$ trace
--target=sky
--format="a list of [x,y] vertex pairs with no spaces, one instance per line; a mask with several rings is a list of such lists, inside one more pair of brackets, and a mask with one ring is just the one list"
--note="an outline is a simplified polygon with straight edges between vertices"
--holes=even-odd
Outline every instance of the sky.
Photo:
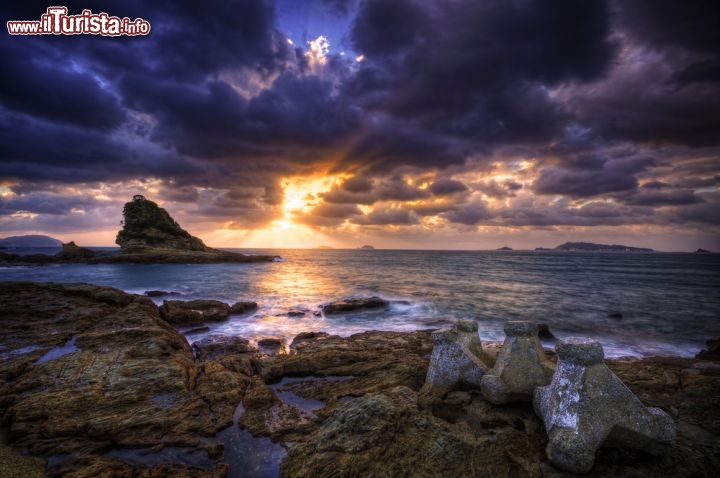
[[[73,15],[87,9],[151,23],[149,36],[12,36],[3,32],[0,44],[0,235],[44,234],[88,246],[113,246],[124,203],[137,193],[160,204],[186,229],[215,247],[361,247],[420,249],[475,249],[552,247],[567,241],[615,243],[673,251],[720,250],[720,11],[716,1],[634,0],[289,0],[193,1],[86,0],[63,3]],[[0,5],[3,20],[38,20],[50,4],[26,1]]]

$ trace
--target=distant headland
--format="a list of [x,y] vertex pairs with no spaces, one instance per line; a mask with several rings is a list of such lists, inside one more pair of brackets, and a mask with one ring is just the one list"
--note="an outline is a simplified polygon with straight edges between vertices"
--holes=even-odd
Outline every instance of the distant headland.
[[0,238],[0,248],[45,248],[62,247],[62,241],[45,235],[24,235],[22,236],[13,236],[5,238]]
[[556,247],[554,250],[567,251],[588,251],[611,252],[654,252],[654,250],[650,248],[633,247],[629,246],[612,244],[612,245],[590,243],[584,242],[567,242]]

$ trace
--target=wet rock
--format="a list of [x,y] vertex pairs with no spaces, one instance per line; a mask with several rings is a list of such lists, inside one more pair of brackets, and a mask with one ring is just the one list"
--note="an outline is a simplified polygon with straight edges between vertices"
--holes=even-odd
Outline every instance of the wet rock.
[[201,333],[207,332],[211,329],[207,326],[201,326],[199,327],[193,327],[189,329],[180,329],[181,333],[188,335],[196,334]]
[[547,385],[551,380],[554,370],[554,366],[547,358],[538,337],[538,326],[531,322],[518,321],[506,323],[504,329],[506,337],[499,355],[492,370],[481,378],[481,390],[484,397],[490,402],[498,405],[516,401],[531,401],[535,387]]
[[[207,450],[213,458],[220,453],[209,450],[216,430],[228,431],[236,405],[242,401],[249,411],[247,422],[253,431],[293,445],[282,467],[282,476],[346,477],[357,476],[440,476],[549,477],[563,475],[549,463],[544,449],[548,439],[539,418],[525,405],[493,406],[474,390],[453,391],[429,410],[418,409],[415,392],[423,385],[432,348],[431,332],[367,332],[349,337],[329,336],[306,342],[290,355],[252,357],[253,353],[225,354],[212,360],[196,361],[178,333],[160,318],[151,300],[84,285],[72,293],[57,285],[21,284],[6,290],[7,283],[0,285],[0,339],[4,353],[23,350],[0,363],[0,410],[3,426],[13,427],[12,444],[46,456],[76,450],[52,476],[197,476],[224,470],[220,463],[204,470],[174,464],[145,466],[99,456],[110,447],[186,447]],[[677,357],[608,360],[608,365],[646,405],[672,410],[679,422],[677,446],[660,460],[629,448],[598,450],[592,476],[714,476],[720,466],[720,374],[715,363]],[[287,377],[303,377],[286,381],[278,390],[290,390],[302,399],[326,403],[311,417],[284,403],[270,384]],[[370,397],[379,413],[365,429],[360,421],[339,410]],[[67,343],[74,336],[81,351],[38,365],[32,363],[54,347]],[[110,335],[91,340],[82,339],[88,329]],[[497,343],[483,343],[483,354],[500,349]],[[167,344],[171,335],[179,339],[177,351]],[[185,356],[187,366],[168,372]],[[343,417],[351,423],[345,427],[334,417]],[[339,433],[334,437],[326,434],[327,429]],[[334,445],[318,449],[318,443]],[[253,368],[261,374],[252,378]]]
[[329,337],[329,334],[324,332],[302,332],[294,337],[290,345],[290,349],[295,349],[307,343],[312,341],[319,340]]
[[94,456],[84,456],[71,459],[52,469],[52,476],[66,478],[111,478],[118,477],[151,478],[169,477],[178,478],[227,478],[228,468],[226,464],[218,464],[209,469],[175,464],[161,464],[152,466],[129,463],[116,459]]
[[214,360],[226,355],[233,355],[258,352],[256,348],[252,346],[248,340],[237,336],[231,336],[219,334],[209,336],[197,341],[193,342],[192,347],[198,359],[205,361],[210,360]]
[[247,301],[240,301],[232,305],[230,309],[230,313],[234,315],[238,315],[243,314],[257,310],[258,306],[257,302]]
[[336,411],[333,417],[318,433],[316,445],[316,450],[320,452],[339,450],[354,453],[376,446],[390,435],[391,427],[398,421],[412,412],[416,407],[415,402],[416,398],[412,390],[405,387],[400,387],[389,390],[389,394],[395,394],[396,401],[385,394],[371,394],[356,400],[342,407]]
[[[549,466],[543,464],[542,437],[539,431],[517,430],[511,417],[496,419],[504,425],[485,429],[480,426],[481,417],[488,417],[491,406],[482,400],[473,401],[453,424],[418,409],[415,392],[406,387],[395,387],[358,398],[340,407],[314,432],[304,440],[293,445],[282,465],[281,476],[290,477],[314,476],[322,477],[381,476],[455,476],[459,477],[482,476],[506,477],[521,476],[548,476]],[[514,420],[537,420],[528,409]]]
[[149,290],[144,292],[145,295],[149,297],[154,297],[173,296],[177,296],[181,295],[180,293],[171,291],[155,290]]
[[45,460],[35,457],[26,456],[6,445],[0,439],[0,475],[4,478],[44,478],[46,475],[45,471],[46,465]]
[[85,262],[95,257],[96,253],[90,249],[79,247],[72,240],[71,242],[62,244],[62,250],[54,256],[55,258],[64,262]]
[[316,417],[295,407],[286,404],[278,398],[273,389],[257,377],[251,383],[244,397],[243,402],[245,412],[240,419],[240,425],[250,431],[253,435],[268,436],[276,440],[280,439],[290,441],[294,441],[305,435],[316,426]]
[[299,310],[291,309],[286,314],[288,317],[295,318],[305,317],[307,312]]
[[478,331],[478,324],[474,321],[459,321],[453,329],[444,329],[434,332],[432,336],[434,345],[425,382],[419,394],[420,405],[424,407],[428,406],[448,392],[462,385],[480,388],[482,377],[488,372],[488,368],[482,360],[483,353]]
[[336,405],[342,396],[357,396],[401,385],[417,390],[423,385],[428,363],[426,357],[431,351],[430,331],[422,331],[410,333],[373,331],[353,335],[349,337],[330,336],[307,342],[296,348],[295,353],[264,358],[259,362],[260,372],[267,384],[288,376],[346,377],[341,380],[324,380],[308,384],[308,394],[302,394],[306,398],[311,398],[328,403],[330,408]]
[[[202,437],[212,436],[232,420],[232,407],[222,408],[228,398],[240,402],[248,379],[216,362],[200,365],[195,362],[191,349],[182,335],[160,318],[157,307],[146,297],[133,296],[114,289],[84,285],[1,283],[0,290],[0,342],[14,350],[25,349],[31,351],[0,362],[0,410],[3,426],[8,427],[10,443],[37,455],[78,454],[97,454],[109,446],[148,447],[166,444],[191,447],[197,445]],[[78,350],[40,363],[38,359],[54,348],[67,343],[74,336]]]
[[595,461],[596,452],[602,445],[621,446],[640,449],[652,454],[662,454],[675,444],[676,426],[671,417],[659,408],[645,407],[642,403],[603,362],[604,354],[599,342],[583,339],[569,338],[558,342],[557,351],[559,358],[557,369],[550,385],[536,389],[533,402],[536,413],[542,418],[549,437],[547,448],[547,456],[555,466],[576,473],[584,473],[591,470]]
[[137,298],[114,288],[80,283],[75,283],[71,284],[66,284],[62,285],[63,293],[86,298],[111,305],[122,306],[128,305],[134,301],[140,301],[145,300],[144,304],[152,304],[149,299]]
[[264,338],[257,341],[259,347],[268,348],[283,348],[284,344],[283,340],[275,338]]
[[372,296],[374,297],[362,298],[353,298],[332,302],[323,306],[322,309],[323,313],[328,314],[334,314],[358,311],[385,308],[389,305],[389,302],[378,297]]
[[623,318],[623,314],[619,312],[611,312],[607,314],[607,317],[611,319],[619,320]]
[[715,361],[720,360],[720,338],[715,339],[710,339],[706,341],[707,348],[700,351],[695,357],[698,359]]
[[541,323],[542,324],[538,324],[538,336],[540,339],[547,340],[556,340],[556,338],[552,332],[547,324]]
[[163,319],[169,323],[175,325],[200,324],[207,322],[222,321],[227,320],[231,312],[230,306],[222,302],[214,300],[191,300],[193,301],[165,300],[160,307],[160,313]]
[[285,341],[277,338],[263,338],[257,341],[260,352],[269,355],[276,355],[284,352]]

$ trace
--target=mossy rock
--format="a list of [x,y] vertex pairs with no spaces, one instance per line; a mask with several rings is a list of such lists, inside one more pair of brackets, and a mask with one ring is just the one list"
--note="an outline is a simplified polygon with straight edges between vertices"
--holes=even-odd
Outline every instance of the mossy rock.
[[123,212],[123,228],[119,231],[115,242],[120,246],[123,252],[139,252],[149,249],[164,249],[202,251],[208,249],[201,239],[193,236],[183,229],[168,213],[165,209],[137,194],[132,200],[124,205]]

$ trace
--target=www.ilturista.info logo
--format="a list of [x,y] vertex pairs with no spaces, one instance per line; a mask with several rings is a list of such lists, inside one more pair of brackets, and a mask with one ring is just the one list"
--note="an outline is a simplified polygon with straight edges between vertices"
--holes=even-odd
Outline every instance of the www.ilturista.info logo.
[[106,13],[93,14],[90,10],[86,9],[79,15],[67,15],[67,7],[49,7],[41,17],[41,21],[7,21],[9,35],[45,35],[50,34],[61,35],[90,34],[108,36],[117,36],[126,35],[131,36],[148,34],[151,28],[150,23],[140,18],[133,20],[111,16]]

